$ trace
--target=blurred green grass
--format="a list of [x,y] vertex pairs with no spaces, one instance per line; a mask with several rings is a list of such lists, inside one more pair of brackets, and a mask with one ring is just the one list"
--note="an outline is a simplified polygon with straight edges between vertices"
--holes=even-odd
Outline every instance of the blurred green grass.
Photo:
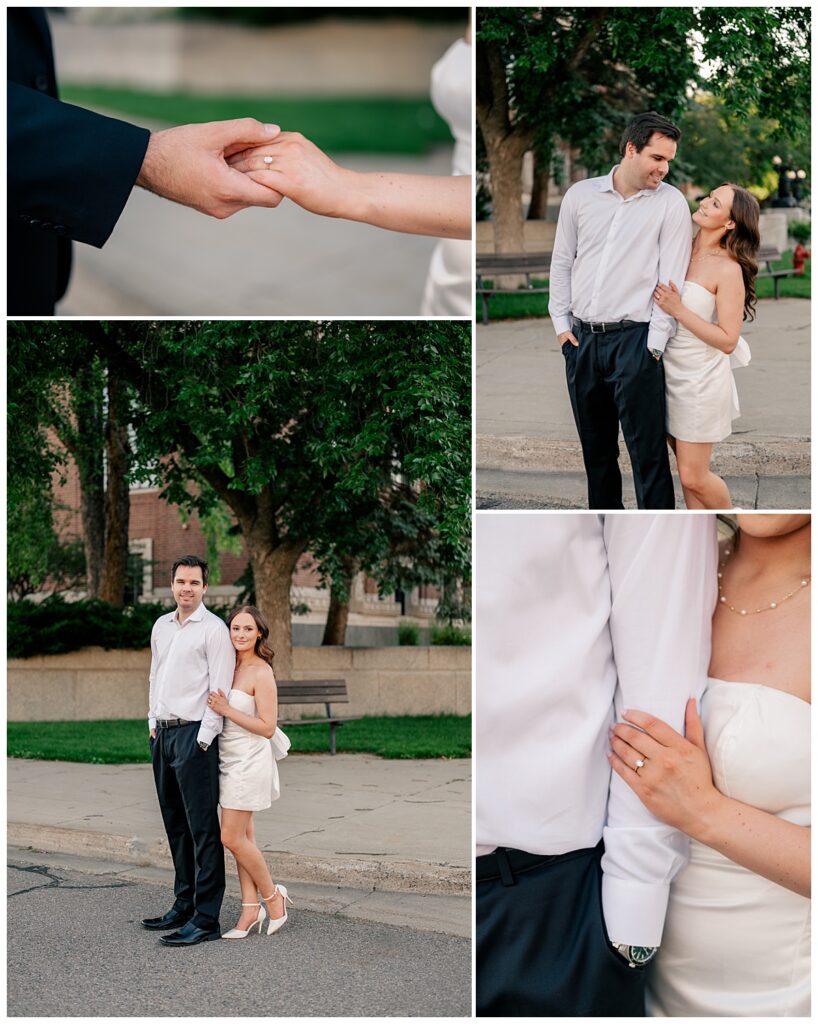
[[174,125],[249,117],[280,125],[283,130],[299,131],[321,148],[330,152],[423,155],[435,146],[452,142],[450,132],[427,98],[330,97],[218,96],[149,92],[72,84],[60,87],[61,98],[68,102],[125,117]]
[[[14,758],[106,764],[133,764],[150,762],[147,722],[145,718],[134,720],[59,721],[39,722],[8,722],[7,755]],[[370,716],[343,724],[336,732],[338,752],[370,753],[390,759],[439,758],[469,758],[471,749],[471,716],[440,715],[436,716],[404,716],[384,717]],[[329,753],[329,727],[322,724],[284,727],[292,743],[291,753]]]

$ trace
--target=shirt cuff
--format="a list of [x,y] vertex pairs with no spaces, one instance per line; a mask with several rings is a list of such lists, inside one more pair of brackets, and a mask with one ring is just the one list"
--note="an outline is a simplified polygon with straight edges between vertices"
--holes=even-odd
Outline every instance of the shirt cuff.
[[218,734],[218,730],[202,725],[197,736],[197,742],[204,743],[209,746],[211,745],[214,739]]
[[149,730],[155,730],[157,726],[157,718],[149,716]]
[[564,332],[573,330],[573,319],[571,315],[552,315],[551,318],[553,327],[557,336],[557,337]]
[[656,947],[660,945],[667,908],[670,886],[666,883],[653,884],[620,879],[603,874],[602,885],[602,906],[605,923],[609,938],[613,942],[639,946]]
[[656,328],[649,328],[647,342],[647,346],[649,350],[657,350],[663,353],[669,341],[669,337]]

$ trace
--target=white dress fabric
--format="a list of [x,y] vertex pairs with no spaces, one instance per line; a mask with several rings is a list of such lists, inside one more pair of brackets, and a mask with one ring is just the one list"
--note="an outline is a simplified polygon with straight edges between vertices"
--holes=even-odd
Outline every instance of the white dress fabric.
[[[732,420],[739,416],[738,396],[732,372],[730,356],[707,344],[680,325],[675,334],[669,341],[664,354],[667,432],[681,441],[715,443],[728,437],[732,431]],[[683,305],[708,322],[715,322],[716,296],[697,282],[685,281],[681,292]]]
[[[755,1017],[810,1016],[810,900],[744,868],[711,849],[691,839],[689,863],[672,883],[663,941],[649,976],[648,1012],[654,1017],[749,1016]],[[704,732],[716,787],[726,795],[801,826],[810,825],[810,705],[791,694],[762,685],[711,679],[701,704]]]
[[[431,96],[434,107],[449,126],[455,140],[452,175],[472,175],[471,46],[463,39],[458,39],[433,67],[431,78]],[[434,250],[423,294],[421,316],[471,316],[473,302],[471,240],[441,239]]]
[[[252,733],[226,718],[219,741],[220,803],[223,808],[256,811],[265,809],[281,795],[276,761],[285,755],[290,743],[281,731],[277,730],[272,742],[264,737]],[[256,704],[253,695],[234,688],[229,691],[228,699],[231,706],[248,715],[256,716]]]

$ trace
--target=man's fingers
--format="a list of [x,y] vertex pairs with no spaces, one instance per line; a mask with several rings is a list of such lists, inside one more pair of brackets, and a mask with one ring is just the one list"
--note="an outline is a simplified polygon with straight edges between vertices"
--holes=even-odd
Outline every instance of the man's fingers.
[[279,205],[283,197],[281,193],[275,190],[275,183],[271,180],[269,186],[264,183],[264,178],[268,172],[258,172],[260,180],[256,181],[253,174],[244,174],[231,168],[228,171],[230,178],[230,186],[231,198],[238,203],[274,208]]
[[212,122],[210,127],[215,144],[225,152],[229,151],[233,153],[237,152],[239,147],[243,149],[257,145],[262,145],[271,141],[280,134],[281,129],[278,125],[262,123],[253,118],[243,118],[230,121]]

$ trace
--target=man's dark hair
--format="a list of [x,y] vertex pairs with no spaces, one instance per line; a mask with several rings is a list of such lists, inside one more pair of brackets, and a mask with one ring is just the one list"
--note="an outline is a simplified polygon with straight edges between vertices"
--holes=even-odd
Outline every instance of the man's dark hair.
[[620,140],[620,155],[624,157],[628,141],[633,143],[637,152],[641,152],[647,144],[652,136],[657,133],[678,143],[681,137],[681,131],[675,124],[652,110],[635,116],[624,130]]
[[208,583],[209,570],[208,565],[205,561],[194,555],[187,555],[179,558],[173,563],[171,580],[175,579],[176,571],[180,566],[193,567],[200,567],[202,575],[203,585]]

